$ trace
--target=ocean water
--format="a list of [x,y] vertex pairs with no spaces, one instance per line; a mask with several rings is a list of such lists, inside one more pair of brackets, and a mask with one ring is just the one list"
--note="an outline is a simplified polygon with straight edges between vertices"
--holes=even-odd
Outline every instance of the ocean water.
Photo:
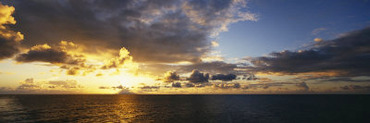
[[299,123],[303,122],[312,123],[321,122],[325,123],[329,122],[338,123],[343,122],[354,123],[365,122],[370,123],[370,95],[0,95],[0,123],[17,122],[101,122],[161,122],[176,123],[209,122],[231,123],[246,122],[269,123]]

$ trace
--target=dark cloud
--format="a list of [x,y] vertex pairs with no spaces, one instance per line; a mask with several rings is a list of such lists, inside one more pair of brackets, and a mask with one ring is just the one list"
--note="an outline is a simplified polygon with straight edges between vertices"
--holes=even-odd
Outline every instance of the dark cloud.
[[167,82],[172,82],[176,80],[180,80],[180,76],[175,72],[169,71],[164,75],[164,81]]
[[296,86],[305,90],[306,91],[308,91],[310,89],[306,82],[300,82],[302,83],[297,83]]
[[224,1],[206,1],[190,0],[186,1],[168,0],[150,0],[146,1],[126,0],[95,1],[81,0],[77,1],[73,0],[65,0],[57,1],[39,0],[37,1],[29,0],[6,2],[15,6],[15,18],[20,22],[14,27],[24,33],[27,41],[22,44],[29,46],[46,43],[51,45],[63,40],[70,40],[82,45],[89,47],[88,51],[92,53],[104,52],[109,49],[116,50],[125,47],[131,52],[136,61],[145,62],[177,62],[182,61],[199,62],[201,57],[205,55],[211,48],[210,43],[207,38],[211,35],[215,35],[219,32],[227,30],[227,24],[249,20],[256,21],[255,15],[245,11],[246,6],[244,1],[223,0]]
[[186,83],[185,86],[188,87],[194,87],[196,86],[192,83]]
[[230,81],[236,79],[236,75],[234,74],[226,74],[228,75],[222,74],[215,74],[217,75],[212,75],[211,79],[214,80],[215,80]]
[[161,87],[159,86],[145,86],[141,87],[138,88],[142,89],[147,90],[155,89],[159,89]]
[[111,87],[101,86],[100,85],[99,89],[111,89]]
[[291,74],[297,73],[314,72],[340,72],[339,76],[366,76],[370,75],[370,28],[366,28],[361,30],[350,32],[339,38],[332,40],[317,42],[311,49],[296,51],[298,52],[290,51],[274,52],[269,55],[271,56],[253,58],[249,59],[254,66],[257,71],[274,72],[279,72]]
[[61,41],[58,45],[52,46],[47,45],[49,44],[38,45],[31,47],[27,52],[19,54],[15,57],[15,60],[20,63],[39,62],[43,62],[50,63],[53,65],[60,66],[60,68],[65,69],[67,75],[85,75],[94,71],[99,67],[96,65],[88,64],[87,65],[85,56],[74,52],[78,47],[74,43],[65,41]]
[[188,79],[189,82],[197,83],[201,83],[208,82],[209,76],[209,75],[207,72],[206,74],[202,73],[198,70],[193,70],[189,78]]
[[15,59],[18,62],[37,62],[35,61],[44,62],[54,63],[73,64],[77,64],[81,63],[85,61],[86,60],[82,58],[82,56],[68,54],[66,51],[59,49],[52,48],[49,46],[45,44],[46,45],[37,45],[31,48],[28,52],[24,53],[18,55]]
[[99,89],[111,89],[116,90],[116,89],[120,90],[124,89],[128,89],[128,88],[121,85],[117,85],[119,86],[114,86],[110,87],[106,86],[100,86]]
[[370,82],[370,78],[366,77],[365,79],[355,79],[351,77],[330,77],[326,78],[323,78],[327,81],[338,82],[338,81],[345,82]]
[[122,88],[120,92],[117,94],[133,94],[135,93],[131,92],[129,88],[123,87],[125,88]]
[[12,15],[14,11],[14,7],[5,5],[4,6],[1,2],[0,4],[0,11],[1,9],[0,16],[0,60],[13,57],[15,54],[19,52],[20,42],[21,41],[23,40],[23,35],[19,32],[14,31],[9,28],[8,25],[12,25],[16,23],[16,22],[12,16]]
[[174,82],[173,84],[172,82],[172,87],[179,88],[181,88],[182,87],[180,82]]
[[370,90],[370,86],[366,86],[356,85],[348,85],[340,87],[341,89],[346,90]]
[[111,87],[114,89],[122,89],[127,88],[121,85],[118,86]]
[[7,39],[0,38],[0,60],[7,58],[9,58],[13,56],[15,54],[19,52],[19,48],[18,50],[19,45],[18,42],[6,40]]
[[36,85],[38,84],[34,83],[34,79],[33,78],[29,78],[27,79],[19,84],[21,85],[17,87],[17,90],[30,90],[37,89],[41,89],[40,85]]

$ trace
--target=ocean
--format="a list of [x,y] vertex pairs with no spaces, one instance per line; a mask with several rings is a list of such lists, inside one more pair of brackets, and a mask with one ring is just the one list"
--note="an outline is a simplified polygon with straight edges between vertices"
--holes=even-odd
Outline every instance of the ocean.
[[89,122],[143,122],[176,123],[209,123],[217,122],[222,123],[243,123],[247,122],[256,123],[315,123],[319,122],[326,123],[338,123],[342,122],[351,123],[370,123],[370,95],[0,95],[0,123],[25,122]]

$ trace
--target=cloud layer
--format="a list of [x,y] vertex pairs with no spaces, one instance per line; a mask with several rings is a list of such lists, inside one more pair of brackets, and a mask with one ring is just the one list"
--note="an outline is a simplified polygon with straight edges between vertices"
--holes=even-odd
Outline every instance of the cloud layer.
[[85,0],[77,1],[73,0],[51,1],[38,1],[29,0],[25,1],[17,1],[8,3],[15,6],[15,17],[19,22],[16,28],[26,35],[24,45],[31,46],[47,43],[51,45],[55,44],[62,40],[69,40],[82,45],[90,47],[86,51],[92,53],[100,53],[106,50],[117,50],[125,46],[131,53],[137,62],[177,62],[181,61],[200,62],[200,58],[208,52],[212,46],[211,42],[207,39],[209,36],[216,35],[220,32],[226,31],[229,24],[241,21],[255,21],[257,20],[255,15],[246,11],[246,2],[242,0],[205,1],[191,0],[148,0],[140,1],[132,0],[122,1],[118,0],[102,1],[89,1]]
[[259,57],[248,59],[255,67],[256,71],[269,72],[277,72],[291,74],[297,73],[316,72],[333,72],[337,74],[333,76],[366,76],[370,75],[370,28],[366,28],[364,29],[347,33],[343,36],[333,40],[324,41],[316,42],[312,48],[305,50],[294,51],[290,51],[286,50],[281,52],[274,52],[270,54],[270,56]]

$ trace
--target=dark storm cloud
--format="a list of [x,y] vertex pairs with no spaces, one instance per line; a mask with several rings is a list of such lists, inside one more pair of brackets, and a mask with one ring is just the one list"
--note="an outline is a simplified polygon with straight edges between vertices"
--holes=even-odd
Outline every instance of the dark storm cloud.
[[19,62],[33,62],[38,61],[43,62],[58,63],[73,64],[77,64],[84,61],[84,59],[80,59],[76,58],[64,51],[59,50],[55,49],[50,49],[32,50],[32,49],[26,53],[20,54],[17,56],[15,60]]
[[364,29],[348,33],[343,36],[333,40],[324,41],[318,42],[310,49],[296,52],[292,51],[273,52],[268,56],[264,57],[260,57],[249,59],[257,71],[275,72],[292,73],[316,72],[335,71],[342,72],[341,76],[366,76],[370,75],[370,28],[366,28]]
[[12,25],[16,23],[12,15],[14,11],[14,7],[8,6],[1,3],[0,4],[0,48],[0,60],[8,58],[10,58],[14,55],[19,52],[20,42],[21,41],[23,40],[23,35],[19,32],[14,31],[9,28],[9,25]]
[[2,38],[0,38],[0,60],[7,58],[9,58],[13,56],[15,54],[19,52],[19,47],[18,49],[19,45],[18,42],[13,41]]
[[212,75],[211,79],[213,80],[217,80],[230,81],[236,79],[236,75],[234,74],[226,74],[228,75],[222,74],[215,74],[217,75]]
[[180,76],[175,72],[169,71],[165,74],[164,79],[164,81],[167,82],[172,82],[176,80],[180,80]]
[[204,74],[206,73],[202,73],[198,70],[193,70],[189,78],[187,78],[189,82],[196,83],[201,83],[208,82],[209,76],[209,74],[208,73]]
[[57,1],[41,0],[36,1],[30,0],[19,0],[21,1],[7,2],[10,5],[14,5],[16,9],[15,16],[19,23],[15,28],[25,34],[25,45],[30,46],[42,43],[54,44],[62,40],[70,40],[89,47],[88,52],[102,52],[108,49],[118,50],[124,46],[130,51],[136,61],[145,62],[177,62],[181,61],[200,62],[200,57],[207,53],[210,49],[210,43],[207,38],[216,33],[227,30],[227,25],[239,21],[256,20],[254,15],[245,11],[245,2],[228,0],[219,1],[213,0],[209,1],[187,0],[189,1],[166,0],[150,0],[146,1],[126,0],[93,1],[83,0],[61,0]]

